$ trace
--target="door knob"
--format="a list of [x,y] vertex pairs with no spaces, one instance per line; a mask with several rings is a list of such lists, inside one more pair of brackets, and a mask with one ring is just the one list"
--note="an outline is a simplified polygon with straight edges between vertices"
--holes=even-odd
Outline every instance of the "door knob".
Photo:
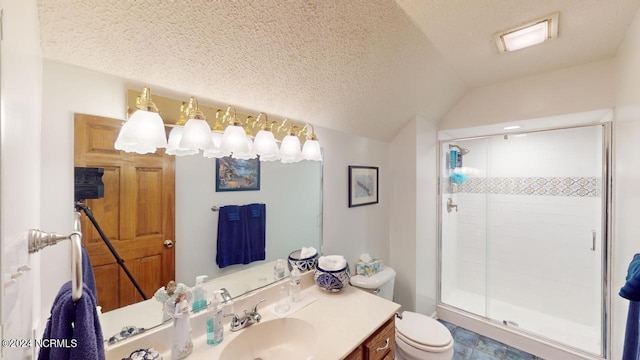
[[168,239],[163,242],[165,243],[163,243],[166,248],[172,248],[173,246],[173,241],[169,239]]

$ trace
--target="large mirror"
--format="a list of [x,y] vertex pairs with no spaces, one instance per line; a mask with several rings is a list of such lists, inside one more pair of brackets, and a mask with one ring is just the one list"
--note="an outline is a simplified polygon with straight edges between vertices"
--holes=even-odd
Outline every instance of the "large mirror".
[[[322,163],[307,161],[289,164],[277,162],[260,162],[260,191],[216,191],[216,159],[205,158],[201,155],[174,157],[175,176],[175,281],[190,287],[194,286],[196,276],[206,275],[205,290],[212,291],[223,287],[228,289],[233,298],[274,282],[273,263],[276,259],[287,259],[289,253],[302,247],[314,247],[320,252],[322,244]],[[244,265],[231,265],[220,269],[216,263],[216,247],[219,212],[214,209],[227,205],[242,205],[251,203],[264,203],[266,207],[266,233],[265,260],[257,261]],[[134,304],[103,312],[101,319],[105,341],[126,327],[149,329],[163,323],[162,303],[153,298],[153,292],[146,291],[148,299]],[[101,288],[98,295],[99,300],[111,292],[109,288]],[[120,219],[120,227],[126,226],[126,219]]]

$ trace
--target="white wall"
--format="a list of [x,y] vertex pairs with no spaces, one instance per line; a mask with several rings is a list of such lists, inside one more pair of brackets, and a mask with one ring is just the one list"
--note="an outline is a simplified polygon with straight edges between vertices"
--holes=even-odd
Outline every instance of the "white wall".
[[435,122],[417,116],[416,151],[416,261],[416,312],[431,315],[436,309],[437,285],[438,281],[437,264],[437,238],[438,234],[437,213],[437,152],[437,127]]
[[[40,50],[38,15],[35,1],[11,1],[1,0],[0,6],[3,10],[2,23],[0,86],[0,185],[0,197],[1,201],[0,220],[2,226],[0,232],[2,279],[3,285],[0,289],[2,309],[0,338],[30,339],[32,330],[40,316],[38,311],[40,254],[27,256],[26,233],[30,228],[40,228],[41,182],[41,128],[40,124],[41,114],[42,66]],[[21,358],[30,354],[33,349],[2,348],[4,358]],[[4,286],[9,277],[18,272],[18,266],[31,265],[32,270],[23,272],[13,285]]]
[[596,62],[491,85],[471,90],[456,104],[452,107],[438,124],[439,130],[508,122],[525,119],[531,119],[562,114],[567,114],[614,107],[614,88],[615,65],[613,59]]
[[640,234],[637,218],[638,209],[640,205],[640,191],[638,185],[640,178],[640,167],[637,162],[640,157],[640,149],[637,145],[640,137],[640,65],[640,10],[635,16],[618,51],[616,59],[616,84],[615,88],[616,102],[614,137],[615,146],[614,177],[614,225],[613,274],[612,284],[613,330],[612,359],[622,359],[622,348],[628,305],[628,301],[617,295],[619,290],[624,284],[627,267],[634,254],[640,252],[640,246],[638,241]]
[[417,119],[413,118],[392,141],[390,152],[391,163],[390,172],[393,177],[392,183],[393,191],[391,201],[389,221],[390,225],[389,234],[390,238],[389,243],[391,259],[390,265],[396,270],[396,274],[394,294],[394,301],[401,304],[404,310],[415,311],[416,305],[416,282],[417,278],[416,267],[418,254],[416,250],[417,246],[416,211],[417,197],[416,155],[417,143]]
[[392,141],[390,149],[390,171],[392,178],[392,194],[389,218],[390,228],[389,233],[390,265],[397,271],[394,300],[403,306],[403,310],[416,311],[430,316],[435,310],[437,275],[437,218],[436,214],[437,188],[436,166],[437,146],[437,138],[435,122],[417,116],[412,119]]
[[[382,258],[384,262],[389,263],[389,209],[391,198],[392,175],[389,166],[389,143],[327,129],[316,129],[317,136],[324,149],[323,190],[323,252],[328,255],[337,254],[344,255],[352,269],[355,262],[362,253],[368,253],[373,257]],[[379,204],[348,208],[348,165],[374,166],[379,168]]]

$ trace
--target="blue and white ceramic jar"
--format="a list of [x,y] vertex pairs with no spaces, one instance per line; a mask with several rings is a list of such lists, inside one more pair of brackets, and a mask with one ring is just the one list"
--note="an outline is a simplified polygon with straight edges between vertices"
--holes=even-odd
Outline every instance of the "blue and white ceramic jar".
[[314,279],[319,287],[324,290],[330,292],[339,292],[343,290],[347,286],[349,282],[350,274],[349,266],[347,263],[344,268],[337,270],[325,270],[321,268],[317,264],[314,274]]
[[317,265],[318,255],[317,251],[313,256],[305,258],[301,258],[300,253],[301,255],[301,248],[290,253],[288,257],[288,267],[290,272],[293,268],[293,265],[297,266],[300,272],[305,272],[316,269],[316,263]]

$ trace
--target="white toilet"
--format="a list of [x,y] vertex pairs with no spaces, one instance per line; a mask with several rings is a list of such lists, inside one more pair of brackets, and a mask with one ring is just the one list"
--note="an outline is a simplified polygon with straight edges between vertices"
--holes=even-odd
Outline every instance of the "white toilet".
[[[413,312],[404,311],[401,319],[396,318],[396,360],[452,360],[454,353],[454,342],[450,331],[442,324],[431,317]],[[396,273],[392,268],[385,266],[383,270],[369,277],[361,275],[351,276],[350,283],[354,286],[391,300],[393,296],[394,282]]]

